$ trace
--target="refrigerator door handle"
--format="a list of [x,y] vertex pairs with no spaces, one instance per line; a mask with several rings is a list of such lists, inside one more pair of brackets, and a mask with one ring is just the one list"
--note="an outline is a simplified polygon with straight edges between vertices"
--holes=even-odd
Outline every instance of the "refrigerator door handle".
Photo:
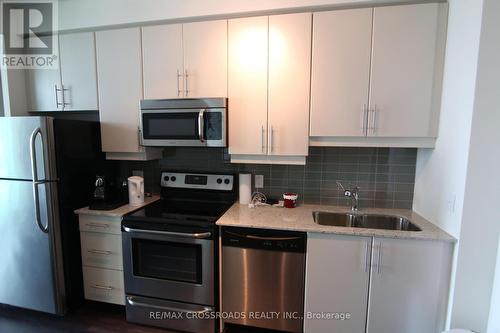
[[45,227],[41,221],[38,185],[45,183],[38,180],[38,174],[36,158],[36,138],[39,134],[42,140],[42,146],[43,144],[43,138],[42,133],[39,127],[32,132],[30,139],[30,150],[31,164],[32,178],[33,192],[35,211],[35,216],[37,225],[42,232],[48,233],[48,223]]

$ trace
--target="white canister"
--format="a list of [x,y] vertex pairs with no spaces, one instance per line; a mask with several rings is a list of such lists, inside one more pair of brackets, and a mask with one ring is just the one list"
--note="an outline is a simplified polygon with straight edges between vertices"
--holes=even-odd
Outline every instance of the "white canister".
[[133,176],[128,178],[128,186],[129,200],[129,204],[132,206],[138,206],[144,203],[144,179],[141,177],[137,176]]
[[240,204],[247,205],[249,204],[251,200],[252,190],[251,178],[251,174],[247,173],[240,173],[239,176],[239,200]]

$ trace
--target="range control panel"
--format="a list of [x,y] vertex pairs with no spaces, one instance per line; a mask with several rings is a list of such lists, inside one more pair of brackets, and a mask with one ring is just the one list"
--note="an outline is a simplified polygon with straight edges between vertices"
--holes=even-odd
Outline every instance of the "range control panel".
[[161,186],[164,187],[180,188],[213,190],[232,191],[234,184],[234,175],[206,174],[201,173],[197,174],[193,173],[188,173],[162,172],[161,177]]

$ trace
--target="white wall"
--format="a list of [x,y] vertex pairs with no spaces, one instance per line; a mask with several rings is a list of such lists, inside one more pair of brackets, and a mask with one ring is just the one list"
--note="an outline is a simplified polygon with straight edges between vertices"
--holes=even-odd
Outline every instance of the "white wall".
[[408,0],[280,0],[153,0],[60,0],[59,5],[59,26],[60,30],[86,28],[91,27],[123,24],[179,18],[253,12],[289,8],[343,4],[362,3],[368,4],[411,1]]
[[2,69],[2,76],[3,102],[5,116],[24,116],[28,115],[28,109],[26,95],[25,72],[21,69],[9,69],[11,70]]
[[487,333],[496,333],[500,332],[500,316],[498,315],[500,312],[500,237],[499,239],[499,245],[497,253],[496,269],[494,281],[494,285],[492,295],[492,299],[490,307],[488,326]]
[[444,74],[443,82],[442,104],[440,117],[439,134],[435,149],[420,149],[417,158],[416,176],[413,209],[455,237],[459,238],[466,174],[471,122],[472,118],[478,54],[482,11],[482,0],[450,0]]
[[466,186],[456,274],[456,280],[452,313],[452,326],[469,328],[478,332],[486,332],[489,317],[500,231],[500,178],[498,174],[500,162],[500,107],[500,96],[499,92],[500,82],[500,0],[484,0],[483,16],[479,56],[476,91],[472,123]]

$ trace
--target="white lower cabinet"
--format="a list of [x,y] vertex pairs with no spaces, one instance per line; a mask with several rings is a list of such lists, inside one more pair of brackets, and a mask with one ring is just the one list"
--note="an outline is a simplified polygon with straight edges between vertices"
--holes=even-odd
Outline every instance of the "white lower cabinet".
[[445,315],[447,305],[452,251],[451,244],[437,241],[428,241],[386,238],[375,238],[373,243],[372,268],[368,310],[367,333],[436,333],[444,331]]
[[85,299],[117,304],[125,305],[123,266],[121,227],[121,217],[117,217],[90,215],[86,215],[80,214],[79,218],[82,264]]
[[121,235],[112,235],[94,232],[81,232],[81,240],[82,238],[81,246],[82,264],[85,266],[89,266],[119,270],[123,270],[122,247],[122,242]]
[[[308,234],[306,280],[305,313],[304,328],[306,333],[329,333],[333,332],[346,333],[360,333],[365,331],[367,307],[367,300],[369,281],[370,257],[372,237],[357,237],[336,235],[314,234]],[[311,317],[327,313],[338,313],[350,313],[351,318],[347,320],[327,320]]]
[[[444,329],[452,251],[452,245],[447,242],[419,240],[331,235],[311,233],[308,236],[304,329],[305,333],[329,333],[333,332],[352,333],[438,333]],[[317,317],[326,314],[339,314],[338,318],[327,319]]]
[[123,272],[121,271],[106,269],[101,269],[90,267],[83,267],[83,271],[84,289],[85,299],[98,301],[122,305],[125,305],[125,297],[123,276]]

